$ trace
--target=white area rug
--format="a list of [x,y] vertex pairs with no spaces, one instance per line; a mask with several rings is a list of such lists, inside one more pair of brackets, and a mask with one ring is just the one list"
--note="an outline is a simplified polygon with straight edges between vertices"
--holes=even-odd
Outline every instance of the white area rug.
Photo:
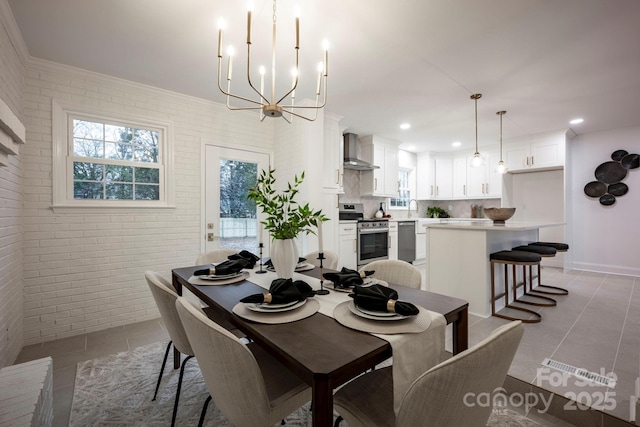
[[[69,426],[166,426],[170,425],[179,371],[173,369],[172,352],[169,357],[156,401],[151,401],[167,342],[137,348],[133,350],[83,362],[78,364]],[[180,426],[197,426],[202,406],[208,394],[195,358],[188,360],[185,372],[176,422]],[[487,426],[528,427],[537,427],[541,425],[512,411],[508,409],[493,414]],[[286,418],[286,427],[312,426],[310,413],[307,405]],[[211,401],[204,426],[215,427],[233,427]],[[340,427],[347,427],[347,423],[343,421]]]

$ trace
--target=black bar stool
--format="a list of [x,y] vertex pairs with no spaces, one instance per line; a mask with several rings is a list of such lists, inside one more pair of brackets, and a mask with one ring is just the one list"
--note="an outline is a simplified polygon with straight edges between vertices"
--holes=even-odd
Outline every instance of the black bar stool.
[[[568,245],[561,243],[539,242],[537,243],[530,243],[530,244],[513,248],[513,250],[517,250],[528,251],[536,253],[543,257],[554,257],[558,251],[565,252],[568,250]],[[538,285],[535,289],[531,289],[531,291],[548,295],[568,295],[568,290],[564,288],[547,285],[542,285],[541,276],[541,265],[538,265]],[[530,265],[530,274],[532,274],[532,268]]]
[[[520,320],[524,323],[537,323],[541,321],[542,316],[538,313],[532,310],[510,304],[509,297],[509,281],[508,266],[512,265],[512,287],[514,298],[514,302],[517,302],[517,291],[516,266],[523,266],[523,271],[526,282],[526,273],[525,266],[540,265],[541,256],[532,252],[520,251],[510,251],[506,250],[490,254],[491,270],[491,303],[492,315],[509,320]],[[505,300],[505,308],[521,311],[530,314],[534,318],[518,318],[495,312],[495,302],[502,298]],[[495,264],[504,264],[504,292],[496,296],[495,277]],[[532,280],[530,275],[529,280]]]

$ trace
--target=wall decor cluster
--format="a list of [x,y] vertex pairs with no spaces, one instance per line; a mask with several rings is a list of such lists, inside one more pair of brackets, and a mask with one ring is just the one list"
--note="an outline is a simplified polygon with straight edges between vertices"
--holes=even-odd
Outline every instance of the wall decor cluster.
[[625,179],[630,169],[637,169],[640,165],[640,154],[630,154],[624,150],[616,150],[611,155],[612,161],[608,161],[601,164],[595,169],[595,175],[596,181],[592,181],[585,185],[584,191],[587,196],[594,198],[599,198],[600,205],[607,206],[612,206],[616,201],[616,197],[625,195],[629,190],[627,185],[621,181]]

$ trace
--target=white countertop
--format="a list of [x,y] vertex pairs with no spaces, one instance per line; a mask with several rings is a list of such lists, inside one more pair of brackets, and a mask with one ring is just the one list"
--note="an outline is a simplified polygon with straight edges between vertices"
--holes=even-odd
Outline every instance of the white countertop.
[[482,220],[478,221],[453,221],[438,223],[425,223],[425,226],[429,228],[450,229],[476,230],[497,231],[507,231],[530,230],[548,227],[562,226],[566,224],[564,223],[525,222],[518,222],[508,221],[504,224],[498,224],[494,225],[491,221]]

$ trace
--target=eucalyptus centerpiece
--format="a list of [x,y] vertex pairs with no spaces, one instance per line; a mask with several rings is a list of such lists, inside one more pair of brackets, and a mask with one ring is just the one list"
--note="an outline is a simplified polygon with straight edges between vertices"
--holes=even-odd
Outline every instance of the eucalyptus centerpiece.
[[262,211],[266,218],[261,222],[272,237],[271,260],[278,276],[284,278],[292,278],[298,259],[298,251],[294,239],[301,233],[316,234],[315,230],[320,226],[321,222],[329,220],[320,210],[312,210],[308,203],[301,205],[295,200],[305,176],[304,170],[300,175],[295,174],[293,184],[288,182],[286,188],[279,192],[274,189],[276,181],[274,169],[269,171],[261,170],[255,186],[249,190],[247,198],[255,202]]

